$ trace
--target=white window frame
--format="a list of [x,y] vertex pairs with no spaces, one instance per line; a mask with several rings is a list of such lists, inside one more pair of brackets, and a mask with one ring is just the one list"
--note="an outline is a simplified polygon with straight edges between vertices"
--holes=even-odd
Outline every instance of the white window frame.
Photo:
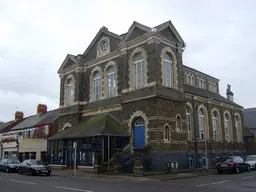
[[188,140],[192,140],[191,129],[191,115],[190,111],[188,107],[186,107],[186,121],[187,135]]
[[[206,127],[205,118],[205,113],[203,109],[201,109],[199,111],[199,130],[200,138],[203,142],[206,138],[205,137],[205,125]],[[202,110],[203,114],[200,114],[201,110]]]
[[[169,60],[164,57],[164,73],[165,85],[166,87],[170,87],[171,89],[172,85],[172,60]],[[170,57],[169,55],[166,56]]]
[[68,106],[73,104],[74,100],[74,84],[73,79],[69,79],[68,81],[67,88],[67,104]]
[[[100,100],[101,94],[101,77],[99,72],[96,72],[93,77],[93,82],[94,80],[93,84],[94,98],[95,101]],[[99,76],[96,77],[96,74],[99,73]]]
[[216,112],[215,110],[212,114],[212,122],[213,136],[213,140],[216,141],[218,140],[218,113],[215,118],[215,114]]
[[[230,142],[231,141],[230,132],[231,127],[230,122],[230,116],[227,114],[225,114],[224,119],[224,123],[225,137],[225,141]],[[229,118],[226,118],[227,117]]]
[[115,94],[116,90],[116,86],[115,73],[114,68],[110,68],[108,71],[107,77],[108,79],[108,86],[107,84],[108,88],[108,97],[112,97],[116,96]]
[[240,143],[241,141],[241,136],[239,122],[240,124],[239,119],[239,117],[237,116],[235,116],[235,126],[237,137],[237,142]]
[[[135,88],[138,89],[142,88],[144,85],[144,79],[145,81],[144,77],[145,79],[144,74],[145,73],[144,66],[144,59],[142,59],[134,61],[135,69]],[[137,67],[140,66],[140,69]],[[139,79],[139,75],[140,73],[140,77]]]

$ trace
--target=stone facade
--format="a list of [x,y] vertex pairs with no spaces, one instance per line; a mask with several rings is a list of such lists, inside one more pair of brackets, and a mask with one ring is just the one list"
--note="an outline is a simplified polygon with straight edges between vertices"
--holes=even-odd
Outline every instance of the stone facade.
[[[205,134],[208,141],[208,149],[210,153],[219,153],[227,151],[232,152],[244,152],[243,142],[238,143],[234,133],[236,130],[232,129],[231,133],[232,138],[229,142],[225,142],[224,117],[226,113],[230,116],[231,123],[234,128],[234,117],[239,117],[240,122],[241,138],[243,122],[242,107],[230,101],[219,95],[218,91],[218,79],[184,66],[182,60],[182,54],[185,47],[185,44],[169,20],[168,21],[152,29],[136,22],[133,23],[128,32],[122,35],[117,35],[109,31],[106,27],[102,27],[86,51],[81,55],[73,56],[68,54],[58,72],[59,72],[61,81],[60,92],[60,115],[58,125],[60,130],[66,126],[78,124],[80,120],[89,116],[105,112],[110,113],[122,123],[124,128],[130,131],[132,144],[133,119],[139,116],[143,118],[145,122],[145,133],[146,145],[150,152],[148,156],[151,160],[151,169],[165,170],[169,160],[173,160],[178,161],[181,167],[189,167],[189,159],[194,152],[194,121],[196,121],[197,142],[198,154],[202,153],[205,149],[204,144],[200,139],[199,134],[199,120],[198,111],[202,108],[205,112]],[[134,61],[134,57],[140,53],[142,55],[144,64],[142,69],[143,73],[143,82],[140,88],[136,88]],[[171,88],[166,86],[164,69],[165,65],[164,55],[167,54],[172,58],[171,79]],[[113,65],[115,72],[115,82],[116,86],[113,97],[109,97],[108,79],[107,69]],[[213,141],[212,114],[214,109],[218,114],[219,140]],[[69,78],[74,79],[74,96],[72,104],[67,105],[68,92],[66,83]],[[95,101],[94,74],[99,71],[99,98]],[[189,108],[191,117],[190,121],[191,129],[191,139],[188,135],[187,124],[186,106]],[[185,84],[198,89],[197,92],[191,93],[185,88]],[[192,96],[195,96],[194,102],[195,118],[193,117]],[[201,95],[200,88],[207,92],[210,96]],[[200,82],[199,77],[205,78],[206,82],[199,85]],[[188,73],[192,83],[188,79]],[[169,137],[165,137],[167,133]],[[222,99],[215,99],[217,97]]]

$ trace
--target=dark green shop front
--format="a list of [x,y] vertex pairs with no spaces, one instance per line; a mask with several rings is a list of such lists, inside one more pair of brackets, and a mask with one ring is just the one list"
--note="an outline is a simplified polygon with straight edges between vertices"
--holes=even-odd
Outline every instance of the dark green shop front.
[[48,139],[48,150],[47,148],[48,156],[48,164],[63,165],[67,167],[73,167],[74,159],[75,155],[74,142],[78,143],[77,144],[76,149],[76,166],[94,166],[95,162],[95,153],[98,153],[99,158],[100,158],[99,162],[108,162],[114,155],[116,149],[122,149],[128,145],[130,136],[126,130],[124,130],[119,122],[109,114],[102,114],[94,116],[82,121],[77,125],[73,126],[58,133],[52,137]]

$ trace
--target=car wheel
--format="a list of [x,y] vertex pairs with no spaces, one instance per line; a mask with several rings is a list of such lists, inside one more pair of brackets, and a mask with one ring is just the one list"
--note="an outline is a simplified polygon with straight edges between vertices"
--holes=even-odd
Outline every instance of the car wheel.
[[248,166],[248,172],[252,171],[251,170],[251,168],[249,164]]
[[237,167],[236,166],[235,171],[238,175],[240,172],[240,171],[239,167]]
[[30,169],[29,172],[29,173],[32,177],[34,174],[32,169]]
[[19,174],[22,174],[22,170],[20,168],[18,171]]
[[51,174],[49,171],[46,175],[46,176],[50,176]]

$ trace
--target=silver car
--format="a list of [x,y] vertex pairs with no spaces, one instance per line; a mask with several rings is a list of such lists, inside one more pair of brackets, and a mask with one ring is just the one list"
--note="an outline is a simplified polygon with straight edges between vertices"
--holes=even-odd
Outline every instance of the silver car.
[[256,155],[248,155],[247,157],[246,155],[245,162],[248,163],[250,165],[251,169],[256,169]]

